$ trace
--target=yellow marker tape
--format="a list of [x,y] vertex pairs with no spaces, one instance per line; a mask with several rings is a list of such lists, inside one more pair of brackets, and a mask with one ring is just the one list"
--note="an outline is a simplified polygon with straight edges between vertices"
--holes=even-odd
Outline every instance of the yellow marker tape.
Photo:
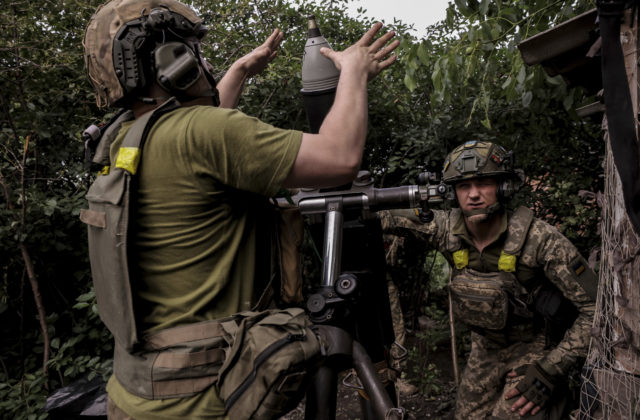
[[516,270],[517,257],[514,255],[508,254],[502,251],[498,262],[498,270],[505,272],[515,272]]
[[98,173],[98,175],[108,175],[110,171],[110,167],[109,165],[105,165]]
[[132,147],[120,147],[118,154],[115,167],[126,170],[132,174],[135,174],[140,160],[140,149]]
[[458,269],[462,269],[466,267],[468,265],[469,253],[468,249],[462,249],[453,253],[453,258],[455,267]]

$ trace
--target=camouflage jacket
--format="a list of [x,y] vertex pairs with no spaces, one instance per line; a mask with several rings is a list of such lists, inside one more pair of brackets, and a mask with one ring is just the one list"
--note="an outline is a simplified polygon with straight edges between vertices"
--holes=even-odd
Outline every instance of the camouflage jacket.
[[[578,309],[578,316],[557,345],[551,349],[540,364],[551,374],[564,374],[575,364],[578,358],[585,357],[588,349],[590,328],[595,310],[595,295],[597,278],[573,244],[556,229],[543,221],[533,218],[526,234],[521,236],[524,241],[517,252],[517,262],[514,274],[527,291],[533,294],[546,282],[550,282]],[[497,272],[499,260],[509,236],[526,228],[513,221],[512,212],[502,214],[500,234],[480,253],[468,234],[460,209],[454,209],[449,211],[434,210],[434,218],[432,222],[424,223],[418,218],[414,210],[394,210],[380,213],[385,233],[422,240],[441,252],[455,270],[454,254],[461,249],[465,249],[467,267],[480,272]]]

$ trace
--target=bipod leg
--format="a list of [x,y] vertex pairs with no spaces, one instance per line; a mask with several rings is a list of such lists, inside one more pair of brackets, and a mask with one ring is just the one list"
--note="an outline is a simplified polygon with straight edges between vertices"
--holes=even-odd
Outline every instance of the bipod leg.
[[361,344],[354,340],[353,343],[353,365],[362,384],[369,401],[376,420],[402,420],[404,417],[404,410],[400,408],[395,407],[391,399],[379,377],[375,368],[368,354]]
[[335,368],[328,365],[324,365],[319,368],[314,377],[312,382],[309,387],[306,394],[305,411],[305,420],[335,420],[336,416],[337,402],[337,372]]

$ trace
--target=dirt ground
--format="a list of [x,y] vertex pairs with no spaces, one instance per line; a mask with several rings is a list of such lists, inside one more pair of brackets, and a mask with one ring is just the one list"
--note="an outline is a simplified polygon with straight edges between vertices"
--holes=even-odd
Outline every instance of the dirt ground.
[[[412,395],[399,394],[400,404],[406,411],[405,419],[453,419],[453,411],[455,404],[455,386],[449,341],[443,341],[435,344],[435,348],[428,349],[428,362],[433,364],[437,367],[438,375],[428,383],[429,388],[438,387],[438,392],[425,393],[421,390]],[[360,408],[360,398],[358,392],[339,384],[338,388],[336,420],[365,420]],[[304,420],[304,400],[296,409],[284,416],[281,420]],[[419,341],[423,339],[418,335],[408,333],[406,347],[419,349],[425,345]],[[409,377],[409,381],[420,388],[420,379],[411,379],[411,372],[415,372],[412,365],[407,365],[406,372]]]

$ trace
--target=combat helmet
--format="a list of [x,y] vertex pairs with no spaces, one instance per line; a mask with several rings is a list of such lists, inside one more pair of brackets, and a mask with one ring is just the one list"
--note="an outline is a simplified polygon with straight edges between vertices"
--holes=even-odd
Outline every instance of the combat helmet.
[[511,197],[521,187],[524,177],[522,171],[514,169],[514,154],[501,146],[492,142],[471,140],[453,149],[447,156],[443,167],[442,180],[445,184],[453,185],[461,180],[486,177],[495,177],[498,181],[498,197],[502,199]]
[[[217,101],[214,78],[210,73],[200,51],[200,41],[208,30],[194,11],[189,7],[175,0],[112,0],[101,6],[91,18],[86,29],[84,38],[85,62],[89,78],[96,92],[97,106],[117,105],[122,106],[126,101],[136,97],[155,80],[171,95],[178,96],[191,86],[204,74],[214,89],[210,95]],[[153,102],[153,98],[141,98],[149,100]]]

